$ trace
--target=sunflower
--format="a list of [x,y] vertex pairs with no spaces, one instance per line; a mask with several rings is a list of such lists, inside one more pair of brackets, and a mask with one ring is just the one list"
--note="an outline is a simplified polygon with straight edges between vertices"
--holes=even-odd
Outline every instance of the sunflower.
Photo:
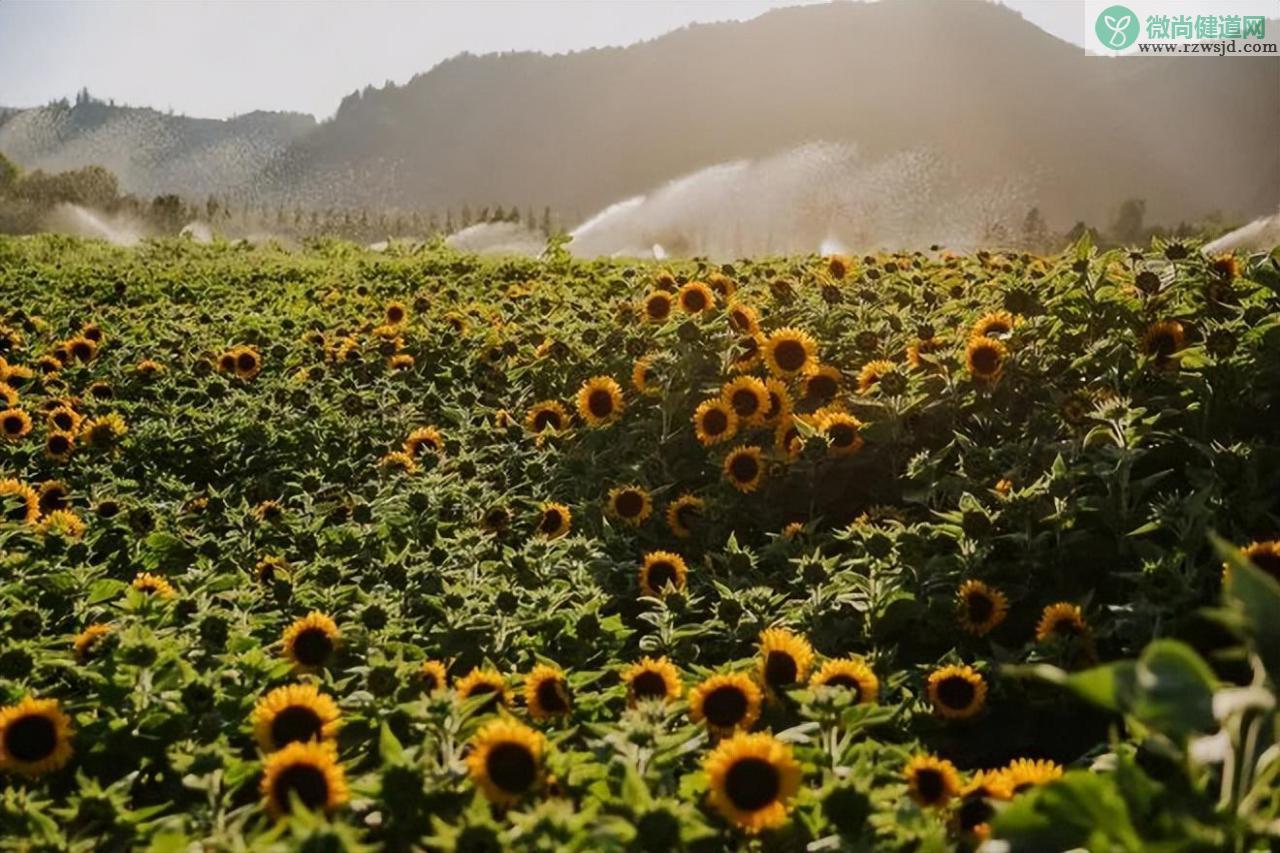
[[759,718],[761,710],[762,694],[756,683],[749,676],[739,673],[712,675],[690,691],[689,700],[689,714],[694,722],[705,722],[713,734],[728,735],[737,729],[749,730]]
[[789,458],[794,459],[798,457],[804,448],[804,438],[798,426],[799,419],[791,415],[787,415],[780,419],[775,430],[775,448]]
[[772,424],[789,415],[793,409],[794,403],[789,390],[784,382],[775,378],[770,378],[765,382],[766,390],[769,396],[769,403],[763,414],[764,423]]
[[253,513],[256,518],[262,521],[270,523],[276,523],[282,520],[284,516],[284,508],[280,502],[276,500],[264,500],[254,507]]
[[1142,342],[1142,352],[1159,368],[1169,367],[1176,364],[1175,354],[1183,349],[1186,337],[1184,327],[1180,322],[1167,320],[1152,324],[1145,333]]
[[1011,334],[1018,320],[1009,312],[1004,310],[998,310],[984,315],[976,321],[970,332],[969,338],[989,338],[1002,339]]
[[20,395],[18,391],[6,383],[0,381],[0,407],[9,408],[16,406],[20,399]]
[[93,658],[107,636],[111,634],[114,629],[110,623],[93,623],[80,632],[73,640],[73,650],[77,662],[82,664]]
[[384,323],[391,326],[397,326],[405,322],[408,316],[408,309],[402,302],[396,301],[391,301],[386,306],[384,312]]
[[1051,782],[1063,776],[1063,767],[1052,761],[1043,759],[1037,760],[1020,758],[1012,761],[1003,771],[1004,780],[1012,797],[1033,787]]
[[56,699],[38,699],[28,696],[16,704],[0,708],[0,770],[28,777],[36,777],[58,770],[67,764],[71,757],[73,732],[70,718],[61,709]]
[[487,799],[496,804],[506,806],[513,805],[536,786],[540,778],[543,753],[545,749],[545,737],[539,732],[518,722],[509,720],[496,720],[487,724],[474,735],[469,744],[470,750],[466,760],[469,776]]
[[842,375],[839,369],[831,365],[820,365],[814,372],[803,378],[803,396],[806,401],[822,404],[832,400],[839,392],[842,381]]
[[886,375],[895,371],[897,366],[892,362],[887,360],[874,360],[863,366],[859,372],[857,380],[859,395],[866,395],[871,393]]
[[744,372],[754,369],[760,360],[762,340],[758,334],[741,336],[736,343],[732,356],[732,367],[739,372]]
[[566,535],[570,529],[572,516],[569,506],[559,503],[548,502],[542,505],[537,526],[537,536],[548,539],[556,539]]
[[927,679],[927,690],[930,701],[937,714],[948,719],[967,719],[979,713],[984,706],[987,693],[987,685],[982,675],[969,666],[948,665],[932,672]]
[[256,377],[261,369],[261,357],[253,347],[243,346],[232,350],[235,362],[234,371],[237,377],[243,380],[250,380]]
[[731,405],[722,398],[704,400],[696,409],[692,418],[697,439],[704,446],[708,447],[728,440],[733,437],[738,428],[738,418]]
[[104,449],[112,446],[127,434],[128,429],[124,420],[120,415],[112,413],[84,421],[79,432],[79,437],[88,446],[95,449]]
[[57,480],[50,480],[41,484],[39,491],[39,508],[42,513],[47,513],[56,510],[68,509],[69,505],[70,489],[64,482]]
[[525,680],[524,695],[530,717],[536,720],[544,720],[552,717],[568,715],[571,711],[571,700],[566,679],[564,673],[557,667],[546,664],[537,664]]
[[944,806],[961,791],[962,787],[959,773],[950,761],[927,754],[916,754],[907,764],[904,770],[904,775],[911,797],[919,806],[932,808]]
[[804,534],[806,526],[804,522],[799,521],[795,521],[787,524],[781,532],[781,536],[788,541],[796,539]]
[[38,494],[31,487],[15,479],[0,480],[0,508],[3,512],[3,521],[18,522],[29,524],[35,524],[40,515]]
[[19,408],[11,408],[0,412],[0,436],[9,441],[15,442],[20,441],[29,434],[32,428],[32,422],[30,416],[23,410]]
[[957,606],[961,627],[967,632],[979,637],[984,636],[1004,621],[1008,610],[1008,598],[1003,592],[978,580],[968,580],[961,585],[957,593]]
[[677,538],[684,539],[689,538],[700,524],[705,508],[705,501],[691,494],[686,493],[670,503],[666,509],[665,515],[667,523],[672,532]]
[[718,297],[727,301],[731,299],[735,294],[737,290],[737,286],[733,279],[722,273],[712,273],[707,276],[707,284]]
[[155,596],[162,599],[171,599],[176,597],[177,593],[170,583],[164,578],[154,574],[144,572],[137,574],[131,584],[133,589],[150,596]]
[[906,360],[911,369],[918,370],[929,366],[933,363],[930,358],[933,354],[940,352],[946,345],[946,339],[934,337],[927,339],[921,338],[908,345],[906,352]]
[[703,766],[708,778],[710,804],[728,821],[750,834],[778,827],[786,822],[790,802],[798,792],[802,779],[802,768],[792,755],[791,747],[766,733],[751,734],[740,732],[724,740],[705,758]]
[[758,315],[754,307],[736,301],[729,304],[726,313],[731,329],[741,335],[749,335],[753,336],[759,334],[759,324]]
[[444,663],[437,660],[430,659],[424,661],[419,668],[419,676],[423,691],[428,694],[432,694],[448,685],[447,670]]
[[966,364],[971,375],[976,379],[982,381],[992,381],[1000,375],[1008,350],[1002,342],[993,338],[976,337],[969,340],[966,350]]
[[834,280],[839,281],[843,280],[848,274],[852,266],[852,261],[848,256],[840,254],[833,254],[827,258],[827,273]]
[[86,526],[82,519],[73,511],[65,509],[59,509],[51,512],[40,521],[40,529],[42,533],[59,535],[67,539],[80,539],[86,531]]
[[235,371],[236,361],[235,353],[232,351],[227,351],[218,356],[216,364],[219,371],[223,373],[232,373]]
[[624,407],[621,388],[615,380],[606,376],[596,376],[586,381],[576,396],[577,412],[592,428],[608,425],[614,422],[620,417]]
[[81,336],[88,339],[96,344],[101,344],[104,338],[103,330],[95,323],[90,322],[84,324],[81,329]]
[[267,555],[257,561],[254,567],[254,576],[259,582],[270,583],[287,576],[290,569],[288,562],[282,557],[274,555]]
[[273,818],[278,819],[289,814],[295,799],[305,810],[331,812],[348,800],[348,790],[344,773],[331,746],[316,742],[295,742],[267,756],[264,762],[260,789],[266,809]]
[[756,377],[742,375],[723,386],[720,399],[732,409],[740,423],[749,424],[761,424],[770,404],[769,392],[764,382]]
[[161,363],[151,359],[144,359],[137,364],[135,368],[135,372],[144,379],[152,379],[164,372],[165,368]]
[[398,353],[391,356],[388,361],[388,368],[399,371],[403,370],[407,370],[413,367],[415,363],[415,359],[412,355],[405,353]]
[[308,670],[321,668],[331,659],[341,639],[341,632],[332,618],[317,611],[313,611],[304,617],[295,621],[284,630],[282,637],[283,648],[285,657],[301,669]]
[[465,700],[487,695],[492,698],[482,704],[485,710],[491,710],[500,705],[506,707],[510,702],[505,678],[495,669],[476,667],[455,682],[454,690],[460,699]]
[[66,349],[72,359],[85,363],[92,361],[98,353],[98,346],[96,342],[88,338],[78,336],[65,342]]
[[439,430],[432,426],[415,428],[405,440],[403,447],[404,452],[412,457],[418,457],[425,449],[438,454],[444,452],[444,439]]
[[526,415],[525,422],[527,430],[539,435],[549,428],[559,432],[564,432],[570,423],[570,415],[563,405],[556,401],[549,400],[536,403]]
[[1280,582],[1280,541],[1253,542],[1241,551],[1242,556],[1249,560],[1258,568]]
[[997,813],[990,800],[1005,801],[1011,799],[1012,792],[1004,770],[980,770],[965,784],[960,793],[961,802],[955,813],[954,824],[961,833],[971,834],[981,839],[988,837],[990,832],[989,822]]
[[656,323],[663,323],[670,317],[673,307],[673,300],[671,294],[663,291],[655,291],[646,296],[643,305],[644,315],[648,321]]
[[634,363],[631,375],[631,382],[634,389],[641,394],[649,396],[660,394],[662,390],[655,385],[656,377],[651,357],[646,356],[637,359]]
[[681,287],[678,292],[678,300],[681,310],[689,314],[699,314],[713,307],[715,303],[715,295],[707,284],[697,281],[692,281]]
[[379,460],[379,468],[385,472],[395,472],[407,474],[414,474],[418,468],[417,463],[413,457],[407,453],[400,451],[390,451]]
[[1058,602],[1045,607],[1036,626],[1036,641],[1042,643],[1056,637],[1082,636],[1088,633],[1087,625],[1081,608],[1077,605],[1066,602]]
[[817,421],[818,430],[828,439],[830,455],[838,457],[854,455],[860,451],[864,445],[864,440],[859,433],[863,423],[852,415],[841,412],[827,412]]
[[775,332],[766,339],[763,346],[764,359],[770,373],[780,378],[790,378],[807,372],[816,364],[817,354],[817,343],[808,333],[791,327],[786,327]]
[[727,455],[723,464],[723,473],[733,487],[742,493],[751,493],[758,489],[764,477],[763,451],[758,446],[744,446],[740,445]]
[[320,692],[313,684],[291,684],[275,688],[257,702],[249,718],[255,737],[263,752],[268,753],[281,749],[291,743],[315,741],[328,742],[333,740],[340,724],[340,712],[332,697]]
[[639,526],[652,514],[652,502],[649,492],[639,485],[625,485],[613,488],[607,495],[607,513],[612,517],[632,526]]
[[813,659],[813,650],[807,639],[784,628],[773,628],[762,631],[759,640],[759,665],[760,679],[765,686],[773,690],[784,689],[807,680]]
[[656,699],[671,701],[679,698],[683,690],[680,674],[674,665],[665,656],[657,659],[645,657],[622,672],[621,677],[627,688],[629,705],[633,705],[641,701]]
[[639,574],[640,586],[644,595],[655,597],[663,596],[669,584],[677,593],[685,588],[688,573],[686,563],[679,555],[665,551],[654,551],[645,555]]
[[879,684],[877,676],[864,661],[854,658],[827,660],[810,678],[810,685],[815,687],[820,686],[845,688],[854,691],[856,704],[874,704],[878,698]]

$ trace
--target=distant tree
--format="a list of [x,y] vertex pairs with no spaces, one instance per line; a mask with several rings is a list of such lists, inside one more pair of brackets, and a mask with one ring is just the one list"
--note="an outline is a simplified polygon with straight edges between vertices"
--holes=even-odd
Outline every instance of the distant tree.
[[464,204],[460,213],[460,228],[467,228],[472,222],[472,215],[469,205]]
[[7,194],[17,182],[20,174],[18,167],[0,152],[0,195]]
[[517,206],[513,206],[508,215],[506,221],[510,223],[519,224],[521,220],[521,216]]
[[475,221],[481,223],[490,221],[489,216],[489,210],[488,206],[481,207],[481,209]]
[[1092,230],[1082,221],[1078,221],[1065,236],[1068,241],[1073,243],[1082,238],[1086,234]]
[[154,197],[151,207],[151,219],[156,226],[167,233],[176,234],[181,229],[183,222],[183,203],[179,196],[172,194],[168,194]]
[[490,217],[481,216],[483,220],[491,223],[502,222],[506,221],[506,210],[499,204]]
[[525,222],[525,226],[530,232],[535,231],[538,227],[537,219],[531,206],[526,208]]
[[216,220],[220,210],[220,205],[217,199],[214,195],[209,195],[206,201],[205,208],[205,214],[207,221],[212,222]]
[[541,230],[544,236],[550,237],[553,227],[551,214],[551,210],[549,206],[545,206],[544,209],[541,224]]
[[1038,207],[1032,207],[1028,212],[1022,227],[1022,240],[1023,248],[1033,251],[1041,251],[1045,249],[1048,242],[1048,229]]
[[1110,228],[1110,236],[1115,242],[1123,244],[1133,244],[1142,241],[1144,234],[1145,200],[1139,199],[1127,199],[1122,203]]

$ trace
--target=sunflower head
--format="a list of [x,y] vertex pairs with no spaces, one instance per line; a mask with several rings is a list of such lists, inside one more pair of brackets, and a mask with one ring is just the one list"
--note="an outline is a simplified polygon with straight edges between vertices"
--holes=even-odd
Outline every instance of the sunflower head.
[[396,301],[391,301],[386,306],[384,312],[384,323],[391,326],[397,326],[405,322],[408,316],[408,309],[402,302]]
[[735,301],[729,304],[726,313],[731,329],[739,335],[749,335],[753,336],[759,334],[759,323],[758,314],[754,308],[744,303]]
[[678,670],[666,657],[656,658],[646,657],[624,670],[621,677],[627,687],[628,703],[634,706],[637,702],[654,700],[671,701],[680,697],[683,687]]
[[653,365],[653,359],[647,356],[637,358],[634,363],[631,375],[632,388],[641,394],[648,396],[654,396],[661,393],[661,388],[657,386],[658,378]]
[[1258,568],[1280,582],[1280,541],[1265,541],[1261,542],[1254,542],[1242,550],[1242,556],[1248,559]]
[[814,371],[803,378],[803,397],[808,402],[820,405],[831,401],[839,393],[842,382],[842,375],[839,369],[831,365],[821,365]]
[[481,704],[485,710],[492,710],[499,706],[509,705],[509,696],[506,680],[502,674],[491,668],[476,667],[455,682],[455,693],[463,701],[483,696],[491,697]]
[[976,636],[984,636],[1004,621],[1008,610],[1008,598],[1003,592],[979,580],[968,580],[962,584],[957,593],[957,607],[960,624],[964,630]]
[[665,514],[668,525],[674,535],[678,538],[685,539],[690,537],[700,525],[705,509],[705,501],[693,495],[686,493],[670,503],[667,508]]
[[829,256],[826,260],[827,273],[829,277],[837,281],[841,281],[846,278],[852,268],[852,261],[848,256],[841,254],[834,254]]
[[40,531],[47,535],[51,534],[60,536],[66,539],[80,539],[86,531],[86,526],[84,522],[75,512],[65,509],[58,509],[51,512],[40,520]]
[[531,719],[541,720],[568,715],[572,709],[571,699],[566,678],[563,672],[557,667],[546,664],[538,664],[526,678],[524,688],[524,696]]
[[576,396],[577,412],[592,427],[600,427],[614,423],[621,416],[624,406],[621,388],[615,380],[606,376],[596,376],[586,381]]
[[930,674],[927,681],[927,692],[935,713],[946,719],[968,719],[980,713],[986,703],[987,685],[982,675],[969,666],[948,665],[940,668]]
[[968,342],[966,350],[966,365],[971,375],[979,381],[988,382],[998,378],[1003,368],[1007,353],[1004,343],[996,339],[987,337],[974,337]]
[[1142,352],[1160,369],[1174,366],[1177,362],[1176,354],[1184,348],[1186,337],[1185,329],[1179,321],[1166,320],[1157,322],[1150,326],[1145,333],[1142,342]]
[[341,633],[335,621],[330,617],[317,611],[313,611],[304,617],[295,621],[284,630],[282,640],[285,657],[302,670],[314,670],[322,668],[331,661],[338,647],[341,637]]
[[764,358],[770,372],[780,378],[789,378],[806,373],[813,369],[817,362],[817,342],[806,332],[788,327],[776,331],[767,338],[763,347]]
[[256,349],[246,346],[240,346],[231,351],[234,358],[234,372],[237,377],[243,380],[249,380],[255,378],[261,370],[261,358]]
[[687,567],[683,558],[676,554],[665,551],[653,551],[645,556],[640,569],[639,578],[641,590],[644,595],[655,597],[663,596],[669,586],[678,592],[684,589],[687,578]]
[[764,422],[768,424],[775,424],[790,415],[794,407],[794,402],[786,383],[776,378],[770,378],[764,383],[769,397],[769,403],[763,415]]
[[289,564],[284,558],[277,555],[267,555],[259,559],[255,564],[253,572],[255,578],[262,583],[269,583],[287,578],[290,570]]
[[1062,777],[1064,771],[1062,767],[1053,761],[1043,759],[1037,760],[1021,758],[1012,761],[1003,771],[1004,781],[1011,798],[1035,786],[1046,784]]
[[88,626],[76,636],[73,642],[73,646],[75,657],[78,663],[85,663],[92,659],[105,644],[105,639],[115,630],[110,623],[95,623]]
[[419,679],[423,692],[430,695],[448,686],[447,668],[444,663],[438,660],[428,659],[422,663],[419,669]]
[[312,684],[292,684],[275,688],[258,701],[250,717],[250,723],[259,746],[266,753],[274,752],[294,742],[330,741],[335,737],[340,721],[340,712],[332,698],[322,693]]
[[762,340],[758,333],[740,336],[735,344],[731,354],[733,369],[739,372],[744,372],[754,369],[758,363],[761,355]]
[[177,593],[170,583],[163,577],[150,573],[143,572],[136,575],[131,584],[132,588],[149,596],[153,596],[160,599],[171,599],[176,597]]
[[71,359],[84,363],[91,361],[96,357],[98,350],[98,343],[83,336],[78,336],[65,342],[66,350]]
[[743,375],[732,380],[722,388],[721,401],[732,409],[740,423],[752,425],[763,423],[770,406],[769,392],[764,382],[752,376]]
[[760,679],[765,686],[774,690],[782,690],[807,680],[813,660],[813,650],[807,639],[784,628],[771,628],[763,631],[760,636],[759,651],[759,667]]
[[673,307],[673,299],[670,293],[659,290],[651,293],[644,299],[643,310],[645,318],[652,323],[664,323],[670,318]]
[[825,413],[819,418],[817,424],[819,432],[828,439],[830,455],[837,457],[857,454],[864,447],[864,440],[860,433],[862,422],[852,415],[842,412],[835,411]]
[[532,433],[540,434],[549,429],[559,432],[563,432],[568,428],[570,421],[569,413],[565,407],[557,401],[547,400],[535,404],[528,412],[525,419],[526,428]]
[[29,486],[15,479],[0,480],[0,512],[4,521],[28,524],[36,524],[40,514],[38,493]]
[[958,772],[950,761],[926,754],[918,754],[911,759],[904,770],[904,776],[912,799],[922,807],[935,808],[944,806],[961,791],[961,780]]
[[652,500],[648,491],[639,485],[623,485],[610,490],[607,500],[607,511],[610,516],[631,526],[639,526],[652,514]]
[[406,454],[416,458],[426,451],[439,454],[444,452],[444,439],[439,430],[432,426],[426,426],[414,429],[405,440],[403,449]]
[[681,286],[677,296],[681,310],[688,314],[697,315],[714,307],[715,303],[715,294],[705,282],[693,281]]
[[344,772],[331,745],[321,742],[293,742],[266,757],[260,789],[267,812],[276,820],[290,814],[294,804],[308,811],[329,813],[346,802],[349,796]]
[[983,315],[977,320],[970,331],[970,338],[979,338],[988,337],[998,339],[1007,338],[1014,330],[1017,320],[1009,311],[1000,310]]
[[571,525],[572,514],[568,506],[561,503],[548,502],[541,506],[537,526],[537,536],[548,539],[557,539],[568,533]]
[[96,450],[105,450],[117,444],[127,433],[128,429],[124,420],[119,414],[111,413],[84,421],[81,426],[79,437],[87,446]]
[[791,802],[799,790],[802,778],[802,768],[793,756],[790,746],[765,733],[751,734],[741,732],[723,740],[703,761],[708,780],[710,805],[730,823],[750,834],[778,827],[785,823]]
[[67,764],[72,755],[72,727],[70,718],[62,711],[57,700],[27,697],[16,704],[0,708],[0,771],[31,777],[36,777],[58,770]]
[[749,730],[759,718],[761,710],[762,694],[756,682],[745,674],[734,673],[711,676],[692,689],[689,696],[690,716],[694,722],[704,722],[714,734],[727,735],[739,729]]
[[738,418],[732,406],[721,397],[704,401],[697,407],[692,418],[697,439],[704,446],[712,446],[728,440],[738,431]]
[[30,416],[23,410],[19,408],[11,408],[0,412],[0,437],[12,442],[20,441],[31,432],[32,424]]
[[879,690],[879,682],[877,676],[865,662],[855,658],[827,660],[810,678],[810,685],[816,687],[842,688],[852,691],[857,704],[873,704],[877,701]]
[[413,456],[403,451],[390,451],[379,460],[379,467],[383,472],[403,474],[414,474],[419,467]]
[[518,722],[509,720],[495,720],[482,727],[471,740],[466,761],[470,778],[490,802],[505,806],[513,805],[537,787],[542,773],[542,761],[546,743],[541,733]]
[[763,481],[765,470],[763,452],[760,447],[740,445],[732,450],[726,457],[723,463],[723,472],[725,477],[734,488],[743,493],[750,493],[756,491]]
[[1055,638],[1081,637],[1087,634],[1088,630],[1082,609],[1077,605],[1066,602],[1058,602],[1045,607],[1037,624],[1036,631],[1036,641],[1043,643]]

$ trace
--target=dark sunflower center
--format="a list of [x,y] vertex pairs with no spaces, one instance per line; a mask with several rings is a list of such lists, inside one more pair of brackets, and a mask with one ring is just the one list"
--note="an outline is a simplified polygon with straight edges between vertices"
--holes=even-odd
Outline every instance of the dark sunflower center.
[[4,748],[7,753],[22,762],[37,762],[47,758],[53,753],[57,745],[57,733],[53,722],[46,717],[37,715],[24,716],[6,727]]
[[223,370],[228,371],[235,369],[236,361],[233,356],[228,355],[222,357],[220,360],[220,365]]
[[976,624],[984,624],[993,616],[995,608],[994,602],[987,595],[977,592],[969,594],[966,599],[969,620]]
[[745,812],[757,811],[773,803],[777,798],[781,790],[781,779],[778,770],[766,760],[755,757],[740,759],[731,766],[725,778],[725,793],[732,804],[738,809]]
[[74,425],[73,417],[70,413],[64,411],[53,414],[52,421],[55,427],[62,431],[70,431]]
[[236,361],[237,369],[244,371],[252,371],[257,365],[257,361],[256,357],[248,353],[244,353],[237,356]]
[[982,336],[990,336],[1003,335],[1008,333],[1012,330],[1007,324],[1001,321],[990,321],[985,325],[981,331]]
[[614,411],[613,397],[607,390],[599,389],[590,393],[587,403],[589,411],[595,416],[599,418],[603,418],[608,416]]
[[732,394],[731,403],[735,411],[739,416],[748,417],[755,414],[760,409],[760,404],[759,399],[754,392],[747,389],[739,389]]
[[780,412],[782,404],[781,398],[774,391],[769,391],[769,407],[766,413],[767,418],[773,418]]
[[638,516],[643,508],[643,497],[636,491],[628,490],[619,494],[615,503],[616,509],[620,516],[627,518]]
[[16,434],[20,433],[23,427],[23,420],[16,415],[11,415],[4,418],[3,423],[3,428],[6,434]]
[[82,342],[78,342],[72,346],[71,351],[73,356],[80,360],[88,360],[91,354],[91,349],[89,345]]
[[333,643],[331,639],[321,628],[308,628],[299,633],[295,639],[293,649],[295,657],[299,662],[306,666],[317,666],[323,664],[333,652]]
[[748,483],[755,479],[759,472],[759,464],[753,456],[745,454],[739,454],[730,462],[730,471],[737,482]]
[[780,686],[794,683],[797,679],[798,667],[794,658],[785,651],[774,650],[769,652],[766,658],[764,670],[765,680],[771,685]]
[[693,290],[685,293],[683,297],[684,304],[687,309],[695,312],[703,310],[706,306],[707,302],[705,294],[698,290]]
[[566,713],[569,709],[563,685],[558,679],[548,678],[539,683],[536,692],[538,702],[547,713]]
[[1176,346],[1174,336],[1167,332],[1159,332],[1151,338],[1151,349],[1153,354],[1160,358],[1166,358],[1174,353]]
[[801,370],[807,360],[807,352],[801,342],[792,340],[782,340],[776,347],[774,353],[776,361],[783,370],[790,372]]
[[975,350],[971,357],[972,363],[974,370],[980,374],[987,375],[994,373],[999,365],[999,355],[994,347],[982,347]]
[[707,720],[714,726],[726,728],[734,726],[743,719],[748,709],[748,699],[740,688],[733,686],[723,686],[711,691],[703,700],[703,712]]
[[12,521],[24,521],[28,515],[28,506],[26,502],[17,496],[10,495],[5,497],[3,502],[5,519]]
[[560,421],[559,414],[553,410],[542,410],[535,415],[534,424],[536,431],[541,431],[549,427],[560,429]]
[[932,768],[925,768],[917,771],[915,778],[917,792],[921,800],[927,804],[938,802],[945,795],[945,784],[942,774]]
[[488,753],[485,764],[487,774],[493,783],[503,791],[513,794],[518,794],[528,790],[535,780],[537,768],[533,755],[522,745],[514,743],[504,743],[494,746]]
[[493,684],[486,682],[480,682],[471,687],[466,694],[466,698],[472,698],[485,695],[495,694],[498,688]]
[[1054,623],[1051,631],[1058,636],[1076,636],[1080,634],[1082,626],[1079,623],[1073,616],[1064,616],[1057,619]]
[[758,342],[753,338],[748,337],[743,339],[739,343],[739,358],[743,360],[748,360],[757,355],[759,348]]
[[851,446],[854,442],[857,436],[857,432],[855,428],[848,424],[839,423],[833,425],[827,430],[833,445],[841,448]]
[[841,673],[828,678],[825,683],[827,686],[831,686],[845,688],[854,691],[855,699],[861,699],[861,686],[855,678],[847,674]]
[[666,682],[660,673],[650,671],[640,673],[631,682],[632,692],[637,699],[645,699],[665,697],[667,692]]
[[676,514],[677,519],[682,527],[689,531],[698,521],[700,517],[700,511],[694,506],[690,505],[680,506]]
[[951,676],[942,680],[938,685],[937,694],[940,702],[948,708],[959,710],[969,707],[975,696],[975,687],[971,682],[964,678],[957,676]]
[[836,382],[832,377],[824,375],[819,375],[810,379],[807,388],[810,397],[820,399],[828,399],[834,396],[837,390],[837,386]]
[[56,434],[49,437],[47,443],[47,447],[52,453],[59,454],[66,452],[70,445],[67,436]]
[[750,326],[750,319],[744,312],[736,311],[732,314],[734,325],[739,329],[748,329]]
[[670,311],[670,304],[668,300],[664,298],[653,298],[648,301],[647,306],[647,313],[652,317],[656,319],[666,318]]
[[281,748],[290,743],[298,741],[308,741],[320,738],[323,723],[313,709],[302,706],[289,706],[276,715],[271,725],[271,739],[277,748]]
[[404,318],[404,314],[403,310],[394,307],[387,310],[387,319],[391,324],[399,323]]
[[663,590],[669,582],[674,585],[677,583],[677,573],[675,568],[670,562],[662,561],[653,564],[649,567],[648,574],[649,585],[656,590]]
[[724,412],[718,409],[711,409],[703,415],[703,431],[707,434],[713,436],[719,435],[725,432],[728,427],[728,417]]
[[287,807],[292,793],[308,810],[317,810],[327,803],[329,792],[329,785],[323,770],[310,764],[294,764],[281,772],[275,779],[273,790],[276,799],[282,806]]
[[548,534],[556,532],[560,529],[563,523],[563,517],[561,513],[558,509],[549,509],[544,512],[540,527],[541,532]]
[[981,796],[976,796],[965,801],[961,806],[958,813],[958,820],[961,827],[964,831],[971,831],[978,826],[985,823],[989,823],[994,816],[996,810]]
[[1280,551],[1258,551],[1251,555],[1249,559],[1260,569],[1280,581]]

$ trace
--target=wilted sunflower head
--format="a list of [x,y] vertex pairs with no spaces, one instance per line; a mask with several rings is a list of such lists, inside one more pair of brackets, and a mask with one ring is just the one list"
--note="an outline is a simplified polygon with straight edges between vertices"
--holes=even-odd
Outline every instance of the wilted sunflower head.
[[857,704],[872,704],[877,701],[879,690],[879,682],[877,676],[865,662],[859,659],[853,657],[826,661],[810,678],[810,685],[816,687],[821,686],[852,690]]
[[911,759],[904,770],[904,775],[912,799],[922,807],[935,808],[944,806],[961,791],[961,780],[958,772],[950,761],[926,754],[918,754]]
[[668,551],[656,551],[646,554],[639,572],[639,581],[642,594],[653,597],[663,596],[669,586],[677,592],[684,590],[688,572],[684,559],[678,555]]
[[38,699],[28,696],[16,704],[0,708],[0,771],[28,777],[38,777],[62,768],[71,759],[73,733],[71,720],[61,709],[56,699]]
[[674,665],[665,657],[656,658],[646,657],[622,671],[621,677],[623,682],[627,687],[628,703],[634,705],[639,702],[654,700],[671,701],[679,698],[683,690],[680,674]]
[[724,476],[734,488],[743,493],[750,493],[756,491],[763,481],[765,469],[761,447],[740,445],[732,450],[725,458],[723,465]]
[[762,696],[759,686],[748,676],[741,673],[712,675],[692,689],[689,696],[689,714],[694,722],[705,722],[713,734],[728,735],[739,729],[749,731],[761,714]]
[[969,666],[948,665],[933,671],[927,679],[927,692],[935,713],[947,719],[967,719],[980,713],[985,704],[987,685],[982,675]]
[[539,663],[525,679],[524,691],[525,701],[530,717],[535,720],[541,720],[568,715],[573,708],[566,678],[562,670],[552,665]]
[[1008,610],[1008,598],[1003,592],[978,580],[968,580],[961,585],[957,593],[957,607],[960,624],[964,630],[976,636],[984,636],[1004,621]]
[[542,760],[546,745],[545,738],[541,733],[518,722],[509,720],[495,720],[485,725],[471,740],[466,761],[470,778],[490,802],[500,805],[513,805],[536,787],[542,775]]
[[621,416],[624,406],[622,390],[616,381],[606,376],[596,376],[586,381],[578,393],[576,399],[578,414],[592,427],[599,427],[608,425],[616,421]]
[[279,750],[292,743],[316,741],[329,742],[335,737],[340,723],[340,711],[330,696],[320,692],[314,684],[291,684],[275,688],[259,700],[251,714],[250,721],[256,739],[263,752],[270,753]]
[[683,539],[689,538],[699,526],[705,509],[705,501],[693,495],[687,493],[682,495],[668,505],[665,514],[668,525],[675,537]]
[[785,689],[808,679],[813,659],[813,650],[807,639],[784,628],[770,628],[761,632],[759,646],[759,665],[760,679],[765,686],[773,690]]
[[778,827],[785,823],[791,803],[798,791],[802,780],[802,768],[792,755],[791,747],[766,733],[750,734],[741,732],[723,740],[705,759],[703,766],[708,778],[709,802],[729,823],[750,834]]
[[692,419],[697,439],[704,446],[712,446],[731,439],[738,429],[738,417],[732,406],[721,397],[704,401],[696,408]]
[[289,814],[294,805],[309,811],[331,812],[345,803],[349,796],[344,772],[332,747],[324,742],[293,742],[265,758],[260,790],[267,812],[277,820]]
[[612,489],[608,494],[606,511],[610,516],[632,526],[640,526],[652,513],[652,502],[649,492],[639,485],[624,485]]
[[285,657],[302,670],[314,670],[324,667],[334,656],[341,638],[341,633],[335,621],[328,616],[317,611],[312,612],[290,624],[283,633],[282,642]]

